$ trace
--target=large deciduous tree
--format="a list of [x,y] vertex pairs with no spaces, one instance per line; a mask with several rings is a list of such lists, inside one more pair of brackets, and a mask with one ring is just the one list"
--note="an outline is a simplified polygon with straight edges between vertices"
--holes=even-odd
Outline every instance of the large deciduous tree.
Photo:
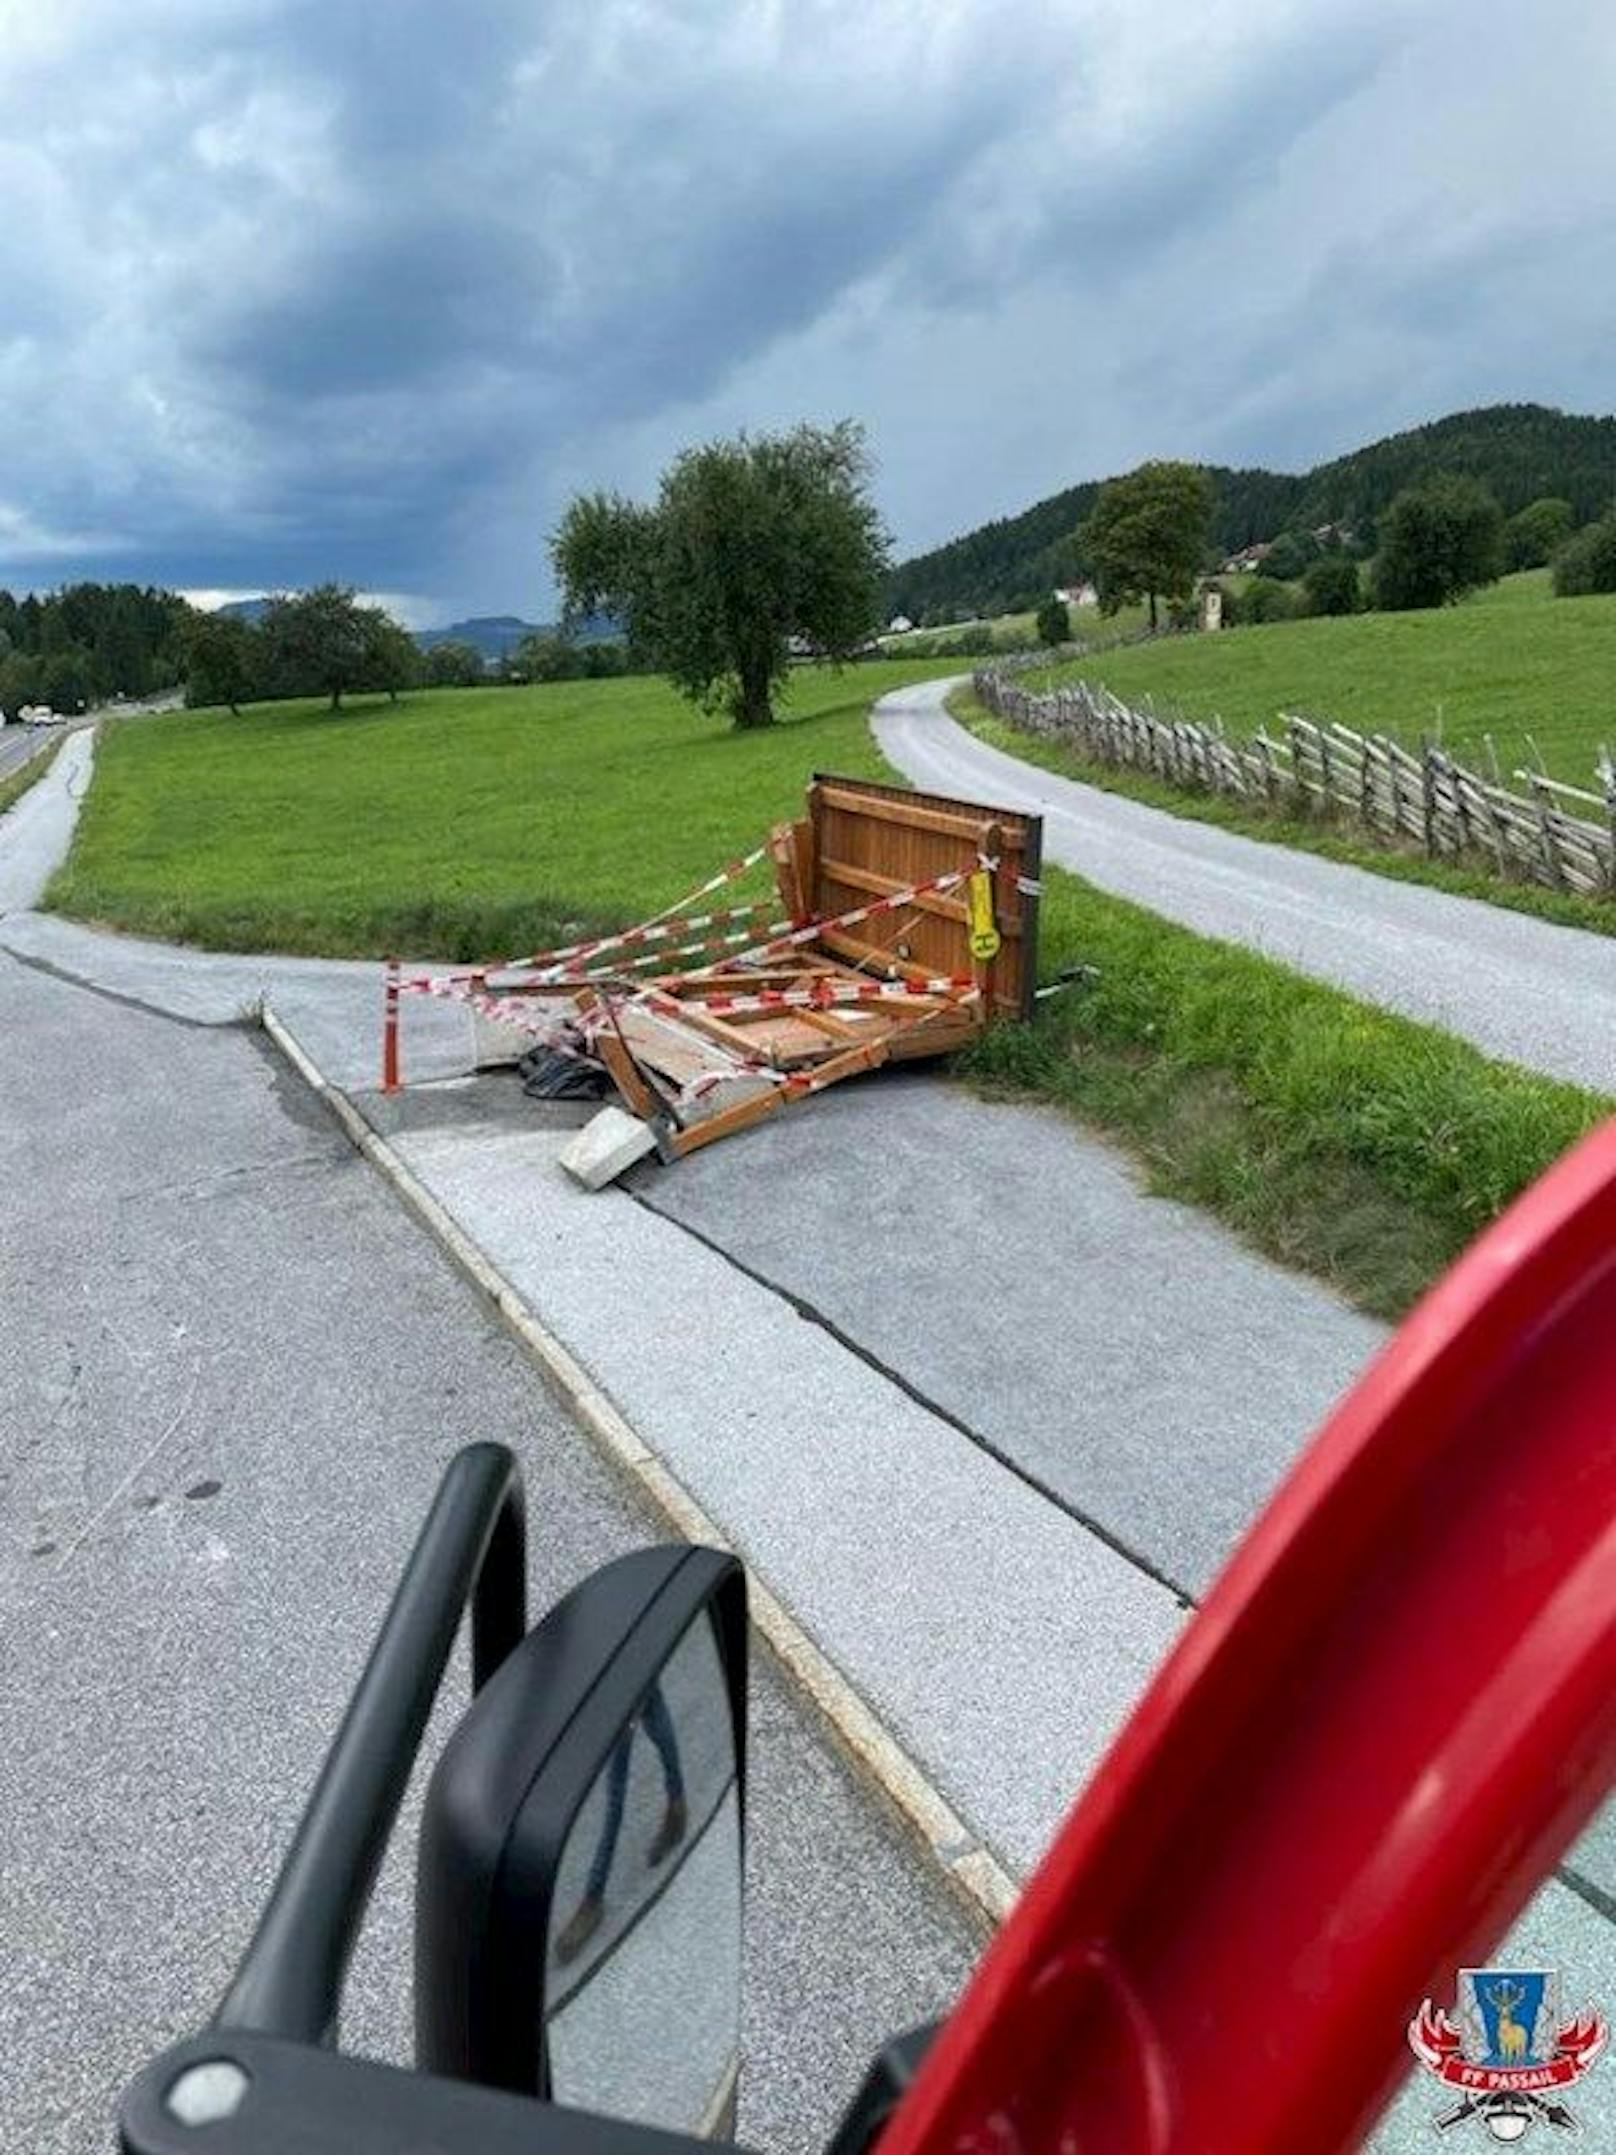
[[1380,544],[1371,575],[1374,606],[1388,610],[1428,608],[1456,602],[1470,591],[1497,580],[1504,566],[1504,519],[1497,500],[1483,485],[1466,476],[1443,474],[1398,494],[1379,525]]
[[414,641],[381,609],[358,605],[353,589],[330,582],[301,594],[275,596],[264,615],[261,630],[270,693],[278,696],[327,695],[333,711],[340,709],[344,693],[366,689],[385,689],[393,695],[416,679]]
[[1579,596],[1616,591],[1616,507],[1608,514],[1585,527],[1557,551],[1553,565],[1553,586],[1556,596]]
[[634,652],[664,670],[683,693],[706,708],[726,708],[741,729],[771,723],[775,691],[786,675],[794,642],[832,660],[847,658],[865,642],[878,623],[887,544],[869,492],[869,467],[861,429],[847,422],[825,430],[803,425],[785,434],[720,441],[687,451],[665,472],[654,507],[599,493],[575,499],[551,540],[551,556],[570,611],[608,611],[623,621]]
[[1102,606],[1108,613],[1142,597],[1148,601],[1151,627],[1158,624],[1158,599],[1188,599],[1205,558],[1213,500],[1212,481],[1204,468],[1183,462],[1153,461],[1106,485],[1080,534],[1084,552],[1093,563]]
[[261,638],[258,630],[242,619],[217,612],[197,612],[186,622],[183,638],[187,704],[194,708],[225,704],[235,713],[241,703],[262,693],[264,669]]
[[419,685],[423,672],[421,654],[411,634],[381,608],[361,607],[359,611],[364,654],[360,685],[371,690],[385,690],[395,703],[401,690]]
[[482,655],[474,645],[457,639],[447,639],[431,645],[424,656],[425,679],[429,685],[440,687],[468,687],[482,685],[489,676]]
[[1546,565],[1571,536],[1574,524],[1574,512],[1570,502],[1558,497],[1538,498],[1511,518],[1505,528],[1505,552],[1508,565],[1513,571],[1526,570]]

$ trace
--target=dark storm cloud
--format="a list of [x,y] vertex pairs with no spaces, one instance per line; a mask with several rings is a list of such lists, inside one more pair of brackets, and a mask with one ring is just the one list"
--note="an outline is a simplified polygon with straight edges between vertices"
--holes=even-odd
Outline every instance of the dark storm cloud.
[[[1164,0],[1146,15],[1121,0],[1006,0],[916,8],[903,0],[501,0],[459,12],[420,0],[60,0],[51,11],[0,0],[0,387],[9,444],[0,472],[0,582],[122,572],[211,587],[296,582],[327,574],[474,603],[542,605],[540,535],[567,486],[602,480],[644,490],[671,449],[707,429],[855,412],[871,419],[889,519],[913,543],[1156,450],[1301,460],[1395,421],[1485,392],[1597,398],[1586,271],[1609,252],[1596,231],[1571,236],[1547,211],[1606,180],[1610,33],[1561,2],[1477,40],[1449,0],[1276,0],[1259,15]],[[1538,323],[1536,379],[1501,379],[1534,363],[1511,311],[1527,291]]]

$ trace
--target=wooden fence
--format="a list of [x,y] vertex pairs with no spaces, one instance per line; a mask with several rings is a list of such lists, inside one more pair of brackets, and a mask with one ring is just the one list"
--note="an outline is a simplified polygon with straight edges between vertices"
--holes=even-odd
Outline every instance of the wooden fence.
[[1384,735],[1366,736],[1344,726],[1285,715],[1273,733],[1231,739],[1220,722],[1197,723],[1126,705],[1099,684],[1079,681],[1053,691],[1029,694],[997,666],[974,675],[975,694],[986,707],[1016,729],[1067,744],[1096,762],[1149,772],[1172,784],[1233,797],[1278,810],[1341,814],[1389,840],[1418,846],[1433,858],[1490,866],[1498,873],[1585,895],[1616,894],[1616,772],[1607,749],[1599,773],[1603,791],[1589,791],[1526,769],[1512,774],[1527,790],[1516,791],[1466,768],[1436,743],[1416,754]]

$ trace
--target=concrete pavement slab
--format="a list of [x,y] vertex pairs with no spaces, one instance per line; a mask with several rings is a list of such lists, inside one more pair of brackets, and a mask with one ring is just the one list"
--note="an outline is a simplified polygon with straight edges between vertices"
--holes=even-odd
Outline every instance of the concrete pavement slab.
[[406,1132],[394,1140],[396,1152],[579,1360],[994,1852],[1024,1874],[1177,1630],[1181,1607],[1171,1594],[783,1300],[620,1192],[582,1193],[557,1166],[563,1133],[487,1136],[455,1128]]
[[672,1171],[649,1165],[633,1184],[642,1200],[812,1309],[1087,1521],[1093,1522],[1187,1595],[1201,1594],[1301,1448],[1388,1335],[1320,1285],[1262,1259],[1193,1208],[1143,1197],[1137,1173],[1121,1155],[1054,1110],[982,1101],[934,1074],[891,1073],[836,1089],[806,1112],[780,1115],[739,1141],[695,1154]]
[[[307,1043],[331,1081],[345,1087],[372,1085],[380,1080],[383,976],[380,963],[213,952],[114,934],[56,915],[24,911],[0,919],[0,948],[47,973],[158,1012],[206,1025],[235,1024],[270,998]],[[417,1083],[464,1075],[472,1066],[472,1020],[462,1005],[419,995],[406,999],[403,1021],[406,1078]]]

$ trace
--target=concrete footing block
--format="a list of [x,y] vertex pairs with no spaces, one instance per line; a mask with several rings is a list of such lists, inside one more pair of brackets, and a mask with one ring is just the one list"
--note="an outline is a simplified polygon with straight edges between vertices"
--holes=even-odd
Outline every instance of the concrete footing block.
[[607,1185],[636,1161],[656,1149],[656,1135],[649,1126],[613,1104],[604,1108],[575,1136],[560,1155],[562,1167],[588,1190],[597,1190]]

